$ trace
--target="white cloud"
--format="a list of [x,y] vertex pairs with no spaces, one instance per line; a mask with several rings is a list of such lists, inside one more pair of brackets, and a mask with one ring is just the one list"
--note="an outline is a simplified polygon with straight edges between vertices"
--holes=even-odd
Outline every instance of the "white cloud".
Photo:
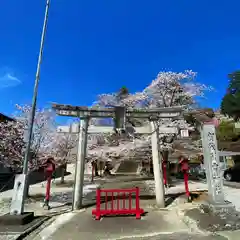
[[0,89],[5,88],[14,87],[19,85],[20,83],[21,85],[21,80],[12,74],[8,73],[5,73],[5,74],[1,76],[0,74]]

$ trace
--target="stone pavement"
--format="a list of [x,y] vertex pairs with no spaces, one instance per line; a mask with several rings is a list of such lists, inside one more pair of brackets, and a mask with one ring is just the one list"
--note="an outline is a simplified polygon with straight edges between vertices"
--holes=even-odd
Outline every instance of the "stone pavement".
[[[91,212],[93,208],[88,208],[83,211],[79,212],[64,214],[56,218],[56,221],[36,233],[29,236],[26,240],[41,240],[45,239],[56,240],[73,240],[77,239],[100,240],[128,239],[132,238],[136,239],[163,240],[216,240],[239,240],[240,233],[236,231],[232,232],[222,231],[216,233],[207,231],[198,227],[198,216],[195,214],[195,218],[189,219],[186,214],[187,210],[195,209],[199,207],[199,203],[186,203],[184,198],[178,198],[165,209],[157,209],[155,206],[155,198],[154,194],[144,180],[136,179],[133,181],[128,177],[120,176],[115,180],[106,182],[101,188],[130,188],[138,186],[140,188],[141,206],[147,213],[141,220],[136,220],[135,217],[105,217],[100,221],[95,221],[92,217]],[[174,200],[173,196],[170,199]]]
[[[240,200],[239,202],[240,195],[239,184],[235,183],[228,183],[228,186],[224,186],[224,191],[225,199],[232,203],[236,208],[239,212],[240,210]],[[184,184],[182,180],[177,180],[177,182],[173,183],[176,185],[166,190],[166,194],[183,193],[185,192],[185,188]],[[194,191],[207,190],[207,183],[203,181],[191,181],[190,179],[189,184],[189,189],[190,191]],[[149,191],[153,194],[155,194],[155,184],[153,180],[149,180],[145,182],[148,187]]]
[[[54,219],[58,215],[66,212],[71,210],[72,195],[73,187],[74,172],[71,168],[72,174],[65,176],[66,183],[72,183],[70,184],[60,185],[56,185],[56,182],[61,179],[57,179],[55,183],[52,184],[50,204],[51,208],[50,210],[43,209],[43,202],[45,194],[46,189],[45,182],[38,183],[30,186],[30,198],[26,199],[25,204],[25,212],[34,212],[34,215],[38,217],[29,224],[22,226],[15,226],[13,227],[9,226],[5,227],[0,225],[0,240],[8,240],[17,239],[21,236],[29,231],[32,231],[46,220],[49,216]],[[11,199],[13,193],[13,189],[0,193],[0,215],[3,215],[9,212]],[[87,204],[89,204],[89,200],[92,204],[92,199],[95,194],[96,187],[100,184],[90,184],[89,180],[89,176],[86,176],[85,181],[84,192],[84,196],[83,201]],[[101,178],[100,182],[103,180]]]
[[[155,207],[155,196],[150,193],[146,187],[145,181],[141,180],[131,181],[128,178],[120,177],[121,181],[117,181],[105,183],[101,188],[130,188],[138,186],[140,188],[141,206],[147,213],[141,220],[136,220],[135,217],[105,217],[100,221],[93,220],[91,212],[93,208],[88,208],[81,212],[72,213],[71,218],[69,214],[63,215],[58,220],[59,224],[54,223],[44,229],[39,233],[32,235],[27,239],[40,240],[44,239],[61,240],[69,239],[67,240],[84,239],[92,240],[119,239],[127,239],[134,236],[138,239],[145,239],[142,237],[153,239],[172,239],[176,239],[174,233],[182,234],[183,238],[181,239],[191,239],[189,234],[193,231],[195,235],[193,239],[197,239],[196,234],[200,235],[198,229],[189,228],[189,227],[183,220],[183,216],[178,214],[177,207],[174,207],[160,210]],[[211,239],[225,239],[219,236],[216,238]]]
[[[59,216],[54,216],[51,222],[45,223],[38,230],[27,236],[27,240],[41,240],[45,239],[54,240],[61,240],[66,239],[71,240],[84,238],[89,240],[122,239],[128,239],[134,237],[135,239],[166,240],[188,240],[195,239],[197,240],[201,238],[204,240],[224,240],[226,239],[237,240],[235,232],[234,234],[226,232],[223,233],[219,232],[218,235],[199,230],[196,224],[190,225],[186,223],[184,214],[179,214],[179,210],[182,206],[172,204],[166,209],[159,210],[154,207],[155,201],[154,191],[150,191],[151,187],[146,183],[146,179],[135,176],[125,176],[123,174],[106,181],[101,187],[104,188],[125,188],[140,187],[141,201],[141,206],[147,213],[141,220],[137,220],[133,217],[106,217],[99,221],[92,220],[91,212],[92,208],[85,209],[84,211],[79,212],[70,212],[62,214]],[[56,196],[53,197],[54,203],[59,204],[70,201],[72,197],[70,193],[72,189],[68,187],[68,193],[58,199]],[[91,204],[95,204],[95,193],[90,193],[90,197],[87,202]],[[9,238],[5,238],[6,236],[0,236],[0,240],[5,239],[16,239],[9,233]],[[49,213],[53,214],[59,212],[57,205],[55,211],[53,208]],[[59,188],[57,191],[57,195],[62,194],[63,188]],[[193,208],[193,204],[182,204],[186,207]],[[63,212],[72,207],[66,206]],[[41,207],[39,204],[39,214],[41,211]],[[167,192],[174,194],[174,191]],[[60,200],[65,197],[63,202]],[[191,184],[196,187],[195,183]],[[166,199],[171,201],[171,198]],[[35,203],[34,202],[32,206],[33,208]]]
[[[60,226],[58,230],[51,236],[45,235],[45,239],[47,238],[53,240],[61,240],[70,239],[74,240],[81,239],[95,240],[106,239],[120,239],[131,236],[140,236],[152,233],[170,232],[171,233],[177,231],[188,231],[188,227],[182,222],[178,220],[177,216],[172,211],[171,213],[164,211],[157,211],[152,208],[148,207],[149,201],[141,201],[145,203],[141,204],[144,210],[148,212],[141,220],[136,220],[135,217],[104,217],[101,221],[97,221],[93,219],[91,214],[92,208],[87,208],[84,212],[78,213],[71,219],[67,222]],[[33,239],[36,240],[41,239],[44,235],[43,233]],[[171,225],[169,222],[171,217]]]
[[33,221],[27,224],[23,225],[12,225],[10,226],[0,225],[0,240],[6,240],[21,239],[29,233],[33,231],[38,228],[41,224],[49,219],[50,218],[42,216],[40,217],[35,217]]
[[73,214],[69,219],[69,215],[62,216],[58,226],[52,224],[39,233],[31,236],[28,240],[41,240],[45,239],[54,240],[66,240],[64,239],[73,240],[83,239],[94,240],[108,240],[133,239],[170,240],[227,240],[226,237],[210,233],[202,232],[192,226],[190,227],[184,222],[182,216],[177,213],[176,208],[165,210],[160,210],[153,207],[154,200],[142,200],[141,205],[147,213],[141,220],[136,220],[135,217],[105,217],[100,221],[94,220],[91,215],[92,208],[89,208],[82,212],[71,213]]
[[240,230],[240,213],[236,211],[233,209],[228,209],[228,211],[215,213],[211,210],[208,205],[204,204],[206,205],[201,205],[192,209],[187,209],[184,214],[185,215],[185,219],[189,218],[196,222],[198,228],[209,232],[230,231]]

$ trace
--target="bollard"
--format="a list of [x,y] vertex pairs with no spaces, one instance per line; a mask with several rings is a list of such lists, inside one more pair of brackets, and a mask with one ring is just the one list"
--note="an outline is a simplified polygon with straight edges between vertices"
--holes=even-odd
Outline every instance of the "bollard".
[[47,207],[48,210],[50,210],[49,199],[50,201],[50,191],[51,185],[52,175],[55,170],[55,166],[54,159],[51,157],[49,157],[44,164],[45,172],[47,179],[46,189],[46,193],[44,201],[43,207]]
[[188,176],[188,171],[183,171],[184,179],[185,189],[186,195],[188,199],[189,203],[191,200],[191,198],[188,185],[188,178],[189,174]]
[[50,195],[51,181],[52,177],[50,176],[48,176],[47,179],[46,189],[46,193],[44,201],[44,203],[43,207],[47,207],[48,210],[50,210],[49,199],[50,201]]
[[167,163],[164,159],[162,163],[163,174],[164,186],[167,187],[168,187],[167,178]]
[[95,169],[93,161],[91,164],[92,166],[91,180],[92,184],[94,181],[94,177]]
[[181,168],[181,170],[183,173],[184,178],[185,192],[189,202],[191,201],[191,197],[190,195],[188,183],[189,177],[189,172],[188,174],[189,168],[188,159],[184,157],[181,156],[179,159],[179,163]]

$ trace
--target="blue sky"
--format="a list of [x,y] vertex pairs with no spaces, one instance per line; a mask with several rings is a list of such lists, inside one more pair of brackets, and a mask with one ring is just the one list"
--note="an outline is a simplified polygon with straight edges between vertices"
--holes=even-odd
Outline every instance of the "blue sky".
[[[60,0],[52,0],[49,15],[49,21],[44,52],[39,90],[38,105],[43,106],[51,102],[67,103],[77,105],[89,105],[94,101],[97,94],[116,91],[123,85],[128,87],[132,92],[141,90],[154,79],[158,72],[163,70],[180,71],[191,69],[198,72],[198,81],[214,86],[217,91],[208,95],[208,100],[201,101],[203,106],[218,107],[222,96],[226,92],[227,82],[227,74],[240,68],[240,33],[239,16],[240,0],[223,1],[211,0],[192,1],[186,0],[170,0],[166,1],[154,0]],[[31,102],[41,33],[45,7],[45,0],[38,1],[26,0],[6,0],[1,2],[0,15],[0,112],[8,114],[13,112],[15,103],[23,104]]]

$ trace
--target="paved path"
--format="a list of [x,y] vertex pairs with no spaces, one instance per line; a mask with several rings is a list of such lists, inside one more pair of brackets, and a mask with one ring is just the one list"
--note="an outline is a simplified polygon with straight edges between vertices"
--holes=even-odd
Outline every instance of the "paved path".
[[[225,199],[231,202],[235,205],[237,211],[240,211],[240,189],[226,186],[224,186],[224,189]],[[170,188],[166,190],[166,194],[171,194],[185,192],[185,189],[183,181],[179,180],[178,179],[178,183],[175,183],[175,186]],[[203,190],[207,190],[207,184],[203,182],[191,181],[189,181],[189,189],[190,191]],[[154,194],[155,190],[155,184],[153,180],[149,180],[145,182],[148,186],[151,192]]]
[[[157,210],[154,205],[155,205],[154,189],[152,180],[146,180],[135,177],[135,182],[133,176],[120,176],[115,179],[109,179],[101,188],[129,188],[137,186],[140,187],[141,195],[141,207],[148,212],[141,220],[137,220],[133,217],[115,217],[117,218],[106,217],[99,221],[93,220],[91,214],[92,208],[89,208],[82,212],[67,213],[57,217],[55,221],[48,226],[44,226],[41,232],[34,233],[27,238],[27,240],[41,240],[45,239],[54,240],[72,240],[79,239],[98,240],[129,239],[134,237],[134,239],[165,240],[217,240],[226,240],[229,235],[224,236],[216,235],[206,235],[206,233],[200,232],[196,225],[190,226],[185,223],[183,215],[179,214],[179,205],[172,205],[166,210]],[[206,189],[206,184],[202,183],[190,182],[190,190],[202,190]],[[180,183],[178,185],[167,190],[167,194],[183,192],[185,187]],[[192,207],[192,204],[183,204],[185,210],[185,207]],[[235,238],[231,236],[230,240],[238,240],[240,237]],[[229,191],[236,191],[236,189],[229,189]],[[233,196],[233,192],[229,195]]]
[[137,236],[155,232],[170,232],[185,228],[186,231],[188,229],[184,224],[179,222],[174,224],[169,224],[167,220],[165,220],[165,215],[151,210],[146,207],[145,208],[148,212],[147,216],[143,217],[142,220],[137,220],[133,217],[121,217],[109,218],[105,217],[100,221],[96,221],[92,219],[91,214],[92,209],[88,209],[83,213],[78,214],[68,222],[63,225],[51,238],[53,240],[73,239],[73,240],[81,238],[90,240],[103,239],[116,239],[121,238],[125,236]]
[[[91,240],[118,239],[128,239],[134,235],[135,239],[166,240],[197,240],[201,238],[204,240],[222,240],[227,239],[220,236],[206,236],[197,232],[190,233],[188,227],[180,218],[174,210],[164,211],[158,211],[154,210],[153,206],[155,202],[154,197],[154,185],[152,180],[147,180],[147,178],[140,178],[136,176],[125,176],[117,175],[117,179],[113,178],[107,180],[103,187],[108,188],[129,188],[139,186],[141,190],[141,197],[145,196],[147,198],[142,198],[141,203],[143,207],[148,213],[142,220],[138,221],[131,218],[105,218],[101,221],[94,221],[91,216],[91,208],[83,212],[67,213],[63,214],[59,217],[56,217],[56,221],[49,226],[45,226],[43,231],[39,234],[30,236],[29,240],[39,240],[48,239],[52,240],[79,239],[83,238]],[[71,202],[72,196],[72,186],[68,187],[56,187],[53,194],[52,201],[57,204]],[[240,210],[240,203],[238,200],[240,197],[240,190],[228,187],[224,187],[227,199],[235,204],[238,210]],[[203,183],[190,181],[190,190],[205,190],[207,186]],[[30,193],[35,194],[46,192],[41,183],[31,186]],[[177,186],[167,190],[166,194],[184,192],[184,185],[180,182]],[[95,186],[88,192],[88,197],[92,203],[95,202]],[[42,213],[42,207],[38,202],[39,206],[37,209],[35,203],[33,203],[32,208],[37,212]],[[72,181],[74,174],[73,174],[66,177],[66,181]],[[51,211],[59,211],[54,209]],[[231,240],[235,240],[233,237]],[[0,238],[1,240],[5,238]]]
[[[35,216],[51,216],[55,217],[62,213],[68,212],[72,207],[68,204],[72,202],[72,197],[74,173],[73,169],[70,169],[73,173],[65,177],[66,183],[71,183],[64,185],[57,186],[52,183],[50,204],[51,208],[50,210],[47,210],[42,207],[46,189],[45,182],[38,183],[30,186],[30,198],[25,201],[25,206],[24,210],[28,212],[34,212]],[[0,240],[9,240],[18,239],[20,235],[28,229],[32,227],[32,225],[26,228],[13,228],[10,233],[8,229],[0,228]],[[13,189],[0,193],[0,215],[3,215],[9,212],[10,208],[10,203],[13,192]],[[96,188],[100,184],[91,184],[87,175],[85,179],[84,193],[84,197],[83,199],[84,203],[89,204],[89,202],[93,202],[92,199],[94,195],[95,198],[95,192]],[[60,179],[55,180],[59,181]]]
[[[147,213],[141,220],[136,220],[135,217],[106,217],[99,221],[93,220],[91,212],[93,208],[87,208],[84,212],[80,212],[63,215],[51,225],[39,233],[27,239],[36,240],[48,239],[55,240],[66,240],[64,239],[73,240],[78,239],[99,240],[128,239],[131,237],[135,237],[135,239],[146,239],[146,235],[150,239],[173,239],[180,240],[179,238],[171,238],[173,233],[183,234],[183,238],[181,240],[190,239],[189,236],[190,231],[188,226],[181,219],[177,212],[174,208],[170,210],[160,210],[155,208],[155,198],[147,189],[144,180],[130,181],[129,177],[124,180],[124,177],[120,177],[121,181],[109,182],[103,185],[102,188],[129,188],[137,186],[140,188],[141,206]],[[225,238],[213,238],[216,239],[222,240]],[[191,238],[195,240],[199,238]]]
[[[51,225],[45,228],[37,234],[31,236],[26,240],[41,240],[45,239],[54,240],[66,240],[64,239],[73,240],[83,239],[94,240],[116,240],[121,239],[125,240],[130,239],[168,240],[227,240],[227,238],[217,235],[206,236],[206,233],[199,233],[199,231],[193,227],[189,228],[189,226],[184,222],[182,217],[174,207],[168,210],[161,210],[154,208],[155,200],[141,200],[141,207],[147,212],[146,216],[143,216],[141,220],[136,220],[135,217],[105,217],[100,221],[93,220],[91,214],[92,208],[89,208],[82,212],[78,212],[65,214],[60,217]],[[143,187],[142,190],[142,195],[147,195],[143,191]],[[131,182],[127,184],[130,186]]]
[[[183,231],[188,232],[189,230],[187,226],[182,222],[179,219],[174,211],[170,213],[165,211],[157,211],[150,207],[151,201],[141,201],[141,206],[144,210],[148,212],[141,220],[136,220],[135,217],[106,217],[99,221],[94,220],[91,215],[92,207],[83,212],[72,215],[70,219],[67,215],[61,217],[61,222],[59,222],[59,226],[54,225],[50,226],[37,235],[32,240],[48,239],[55,240],[66,240],[64,239],[73,240],[83,239],[94,240],[101,240],[122,239],[127,239],[130,237],[136,236],[137,237],[150,235],[154,233],[157,235],[163,233],[169,233]],[[67,217],[66,221],[63,220]]]

